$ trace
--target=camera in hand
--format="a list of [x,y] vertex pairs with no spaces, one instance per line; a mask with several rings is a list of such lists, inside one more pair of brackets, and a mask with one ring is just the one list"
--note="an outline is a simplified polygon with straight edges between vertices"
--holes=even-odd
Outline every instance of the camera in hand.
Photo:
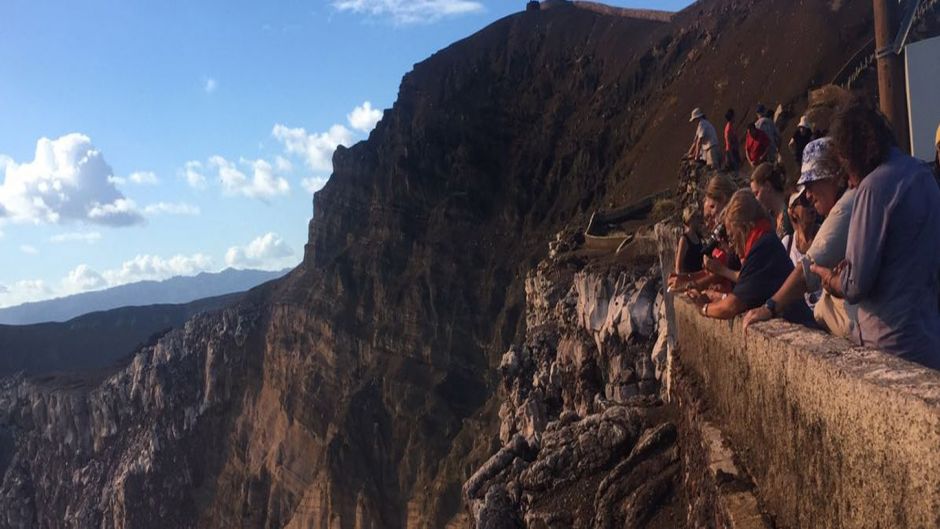
[[727,232],[723,223],[719,222],[713,231],[712,234],[703,241],[703,253],[706,255],[710,255],[719,245],[727,240]]

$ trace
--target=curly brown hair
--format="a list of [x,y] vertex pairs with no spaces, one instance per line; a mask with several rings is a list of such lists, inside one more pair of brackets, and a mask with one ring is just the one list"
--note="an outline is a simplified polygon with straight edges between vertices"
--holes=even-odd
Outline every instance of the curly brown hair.
[[835,148],[847,173],[858,180],[862,179],[887,160],[892,148],[897,147],[897,141],[893,130],[883,115],[860,97],[853,97],[839,107],[834,117],[830,134]]

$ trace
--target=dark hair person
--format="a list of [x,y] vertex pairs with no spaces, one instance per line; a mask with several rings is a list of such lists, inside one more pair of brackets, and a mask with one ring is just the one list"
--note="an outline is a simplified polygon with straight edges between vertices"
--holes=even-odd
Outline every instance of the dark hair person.
[[820,266],[813,266],[812,270],[821,276],[824,288],[858,306],[858,337],[861,343],[935,369],[940,367],[940,308],[937,303],[940,289],[940,190],[926,166],[898,149],[891,129],[881,114],[856,98],[843,105],[835,115],[831,132],[833,143],[852,186],[858,189],[850,222],[845,262],[833,270]]
[[[810,270],[813,263],[826,267],[833,267],[844,260],[850,220],[855,200],[856,189],[846,189],[847,182],[829,139],[823,138],[809,143],[805,148],[800,178],[798,182],[799,194],[811,203],[818,213],[825,218],[800,264],[796,267],[784,284],[763,306],[749,311],[744,318],[745,329],[754,323],[767,320],[777,316],[791,304],[802,300],[806,292],[815,292],[821,289],[820,277]],[[844,338],[852,339],[855,334],[857,308],[824,291],[813,309],[816,322],[831,333]]]
[[[772,224],[765,210],[750,190],[740,190],[734,194],[723,216],[723,222],[735,252],[742,257],[742,268],[737,282],[730,293],[722,294],[714,291],[702,292],[693,291],[688,294],[701,308],[702,314],[711,318],[728,319],[762,305],[783,285],[793,268],[787,253],[774,233]],[[783,317],[797,323],[811,323],[812,316],[806,304],[796,303],[783,312]]]

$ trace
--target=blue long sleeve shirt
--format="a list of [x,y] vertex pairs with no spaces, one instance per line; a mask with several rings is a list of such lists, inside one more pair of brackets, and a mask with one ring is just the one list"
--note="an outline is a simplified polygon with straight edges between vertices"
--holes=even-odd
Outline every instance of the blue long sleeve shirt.
[[863,179],[858,188],[849,228],[846,255],[847,265],[840,278],[847,303],[858,304],[858,330],[861,343],[936,369],[940,369],[940,247],[940,191],[932,175],[917,160],[894,149],[888,160]]

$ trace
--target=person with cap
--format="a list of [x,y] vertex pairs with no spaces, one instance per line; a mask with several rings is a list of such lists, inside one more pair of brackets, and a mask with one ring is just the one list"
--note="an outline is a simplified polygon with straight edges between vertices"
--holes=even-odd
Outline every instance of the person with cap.
[[802,163],[803,152],[807,144],[814,139],[814,134],[813,127],[805,114],[801,119],[788,145],[792,152],[797,165],[800,166]]
[[721,158],[720,145],[716,130],[712,124],[708,121],[703,111],[699,108],[695,108],[692,112],[690,119],[690,123],[697,123],[696,133],[693,142],[687,155],[689,159],[696,160],[703,159],[708,167],[715,169],[720,167]]
[[[809,202],[820,216],[825,217],[805,255],[779,290],[762,306],[749,311],[744,318],[745,331],[752,324],[776,317],[787,307],[805,297],[807,293],[819,291],[822,287],[820,276],[810,269],[813,264],[831,268],[842,262],[845,256],[850,220],[855,201],[856,190],[847,188],[846,179],[829,138],[822,138],[809,143],[805,149],[798,186],[797,196]],[[857,308],[823,290],[813,308],[814,317],[817,323],[832,334],[847,339],[854,339],[857,316]]]
[[940,243],[940,191],[930,171],[921,162],[899,150],[892,128],[880,112],[862,99],[854,99],[841,106],[834,117],[830,136],[850,182],[857,192],[849,226],[845,262],[833,268],[817,264],[810,268],[821,277],[824,288],[832,294],[858,306],[858,337],[862,344],[934,369],[940,369]]
[[769,115],[767,108],[762,104],[758,104],[756,111],[757,117],[755,122],[755,126],[766,134],[770,141],[766,158],[767,161],[773,164],[777,163],[777,155],[781,142],[780,134],[773,120]]

